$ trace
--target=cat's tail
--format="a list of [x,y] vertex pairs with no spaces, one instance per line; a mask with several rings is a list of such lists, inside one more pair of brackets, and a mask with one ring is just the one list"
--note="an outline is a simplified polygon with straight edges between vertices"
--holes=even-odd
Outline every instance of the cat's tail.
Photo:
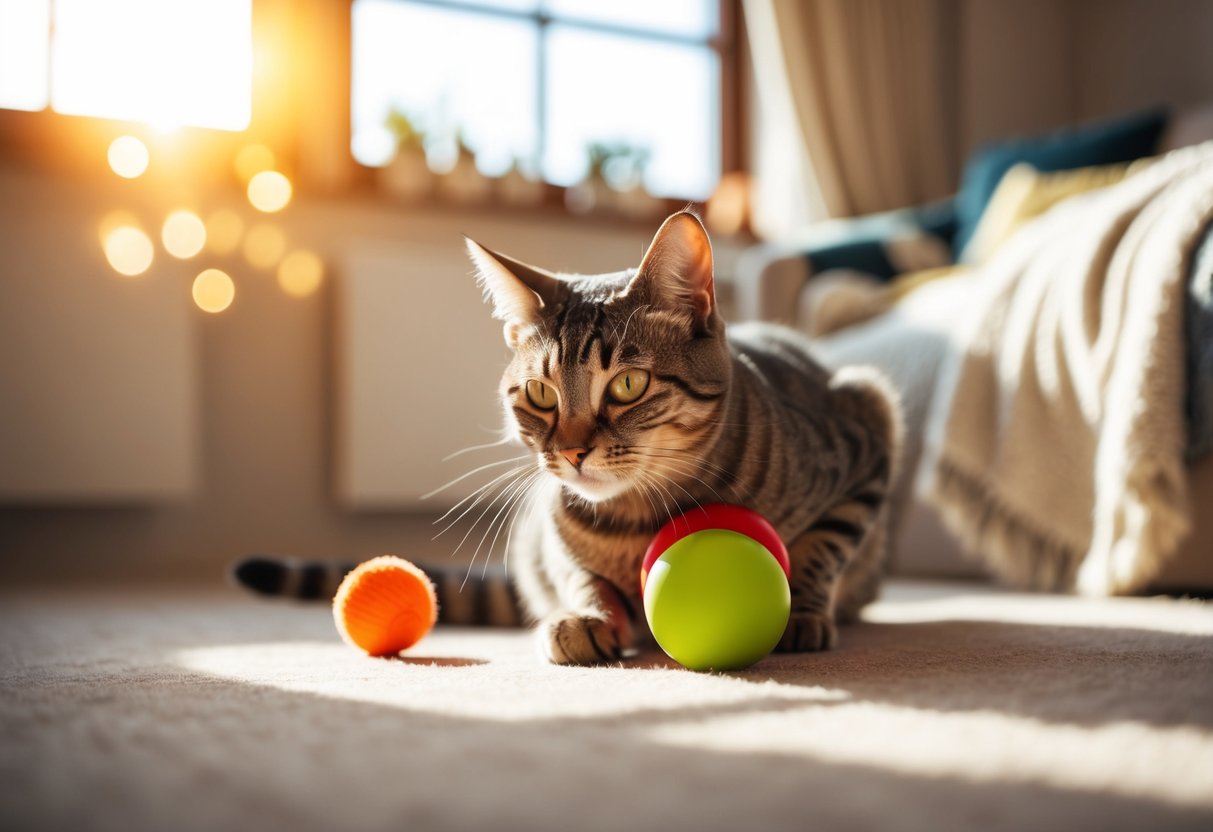
[[[465,626],[518,627],[525,623],[526,615],[513,584],[502,570],[470,570],[465,566],[436,567],[425,565],[421,567],[434,584],[438,601],[439,615],[438,623]],[[345,575],[358,565],[353,562],[313,560],[257,555],[242,559],[233,565],[230,575],[237,584],[259,595],[311,601],[331,601]]]

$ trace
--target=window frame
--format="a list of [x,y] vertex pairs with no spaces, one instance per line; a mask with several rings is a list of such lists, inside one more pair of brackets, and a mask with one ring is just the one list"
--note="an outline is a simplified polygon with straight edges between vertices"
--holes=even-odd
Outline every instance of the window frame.
[[[542,7],[531,12],[480,4],[472,0],[396,0],[400,2],[440,9],[462,11],[503,20],[532,22],[537,28],[536,51],[536,92],[539,123],[537,157],[542,158],[545,150],[546,106],[546,32],[552,24],[573,26],[588,31],[660,43],[705,47],[715,52],[718,60],[719,124],[720,176],[742,168],[742,130],[741,107],[738,99],[742,91],[739,54],[740,0],[718,0],[718,16],[715,36],[706,39],[593,21],[577,20],[549,14]],[[365,186],[373,186],[376,168],[358,163],[347,150],[352,168],[352,178]],[[548,193],[544,203],[562,202],[563,187],[546,183]],[[702,201],[675,198],[664,200],[669,205],[701,205]],[[351,64],[348,58],[345,65],[345,89],[351,90]],[[352,38],[347,30],[345,41],[352,53]],[[347,0],[351,16],[355,0]],[[350,104],[347,98],[345,112],[350,113]]]
[[[272,147],[282,166],[303,193],[383,198],[376,181],[376,169],[356,162],[351,152],[352,2],[252,0],[254,59],[251,122],[244,132],[182,126],[171,133],[178,159],[187,162],[199,182],[230,175],[231,159],[240,148],[253,142]],[[97,149],[124,132],[154,142],[158,131],[143,123],[58,113],[49,106],[39,111],[0,109],[0,161],[15,161],[42,170],[96,178],[110,175],[105,165],[99,165]],[[719,0],[718,33],[707,41],[586,21],[575,25],[591,30],[668,42],[705,44],[717,52],[719,63],[721,176],[745,167],[744,109],[740,53],[744,32],[739,0]],[[407,0],[437,7],[456,8],[515,19],[536,19],[541,27],[566,21],[542,12],[518,12],[466,3],[455,6],[436,0]],[[564,214],[563,187],[547,184],[542,207],[556,207]],[[666,199],[669,210],[703,203],[684,199]],[[538,77],[541,113],[544,106],[542,70]],[[543,68],[543,37],[538,45]]]

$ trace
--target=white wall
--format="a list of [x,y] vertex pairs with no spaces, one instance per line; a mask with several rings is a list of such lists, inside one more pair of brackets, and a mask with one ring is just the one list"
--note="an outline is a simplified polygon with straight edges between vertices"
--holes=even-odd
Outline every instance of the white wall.
[[[182,299],[185,315],[160,320],[160,335],[139,346],[148,355],[187,348],[196,359],[192,437],[198,455],[190,498],[168,506],[141,499],[113,509],[83,499],[42,506],[0,505],[0,578],[219,579],[227,562],[259,550],[305,556],[367,557],[386,552],[446,563],[458,537],[447,536],[431,543],[433,511],[401,511],[393,500],[373,512],[350,512],[335,500],[336,339],[333,302],[341,265],[352,251],[450,252],[401,262],[401,278],[415,287],[402,326],[426,308],[432,288],[451,285],[441,325],[456,336],[466,324],[491,340],[494,349],[481,357],[472,345],[454,355],[448,338],[438,347],[419,336],[406,355],[388,357],[384,365],[398,368],[401,386],[424,389],[436,368],[451,367],[450,378],[414,423],[398,426],[415,444],[419,433],[434,457],[493,438],[478,428],[498,426],[491,390],[478,389],[502,367],[503,353],[462,253],[464,233],[518,258],[565,271],[611,271],[637,264],[656,226],[566,217],[552,211],[538,214],[405,208],[371,199],[309,200],[304,196],[278,220],[293,245],[313,247],[337,266],[318,295],[300,300],[285,297],[270,274],[253,270],[238,257],[210,257],[160,270],[131,285],[104,268],[60,279],[53,273],[39,276],[61,292],[83,280],[101,297],[115,298],[132,286]],[[98,262],[95,225],[106,208],[128,206],[140,184],[99,180],[65,182],[43,174],[10,175],[0,169],[0,196],[26,216],[23,224],[0,223],[0,252],[30,249],[30,239],[57,241],[44,262]],[[230,271],[237,283],[236,301],[228,311],[212,317],[192,308],[188,300],[191,275],[210,264]],[[201,211],[240,204],[237,194],[196,187],[133,203],[149,227],[181,201]],[[3,316],[22,319],[49,339],[71,337],[61,316],[39,315],[34,305],[13,304],[11,293]],[[427,490],[481,462],[508,455],[472,455],[420,473],[416,490]],[[108,322],[106,304],[98,300],[82,349],[126,335]],[[116,384],[139,386],[144,372],[137,362],[112,368]],[[717,241],[718,270],[730,274],[736,247]],[[74,431],[87,424],[89,413],[73,412]],[[449,314],[451,297],[468,301],[457,315]],[[26,372],[22,384],[38,389],[40,375]],[[47,424],[41,438],[54,447],[55,427]],[[425,432],[435,422],[448,424],[440,436]],[[59,210],[65,194],[78,205],[71,211]],[[10,283],[10,273],[0,271],[0,291]],[[472,435],[456,436],[470,423]],[[39,393],[54,397],[54,386]]]
[[188,294],[179,291],[179,265],[159,259],[147,276],[121,279],[108,267],[99,242],[99,218],[111,206],[67,182],[51,182],[42,177],[10,175],[0,178],[0,246],[0,502],[42,504],[85,502],[108,504],[164,502],[189,498],[196,485],[196,425],[198,368],[194,319]]
[[1079,0],[1073,4],[1075,45],[1076,109],[1080,117],[1097,117],[1162,103],[1184,108],[1213,100],[1213,3],[1208,0]]
[[1105,117],[1160,104],[1182,109],[1213,100],[1213,0],[959,0],[959,131],[962,155],[983,142],[1010,135],[1038,132],[1092,118]]
[[1074,112],[1071,5],[1068,0],[962,0],[959,7],[958,128],[962,160],[978,144],[1010,135],[1044,130],[1070,121]]

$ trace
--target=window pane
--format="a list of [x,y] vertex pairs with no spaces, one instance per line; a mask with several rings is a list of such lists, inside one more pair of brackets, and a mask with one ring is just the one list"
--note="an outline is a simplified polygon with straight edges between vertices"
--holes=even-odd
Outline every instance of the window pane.
[[40,110],[46,107],[48,100],[49,10],[49,0],[0,0],[0,107],[24,110]]
[[252,59],[251,0],[56,0],[55,7],[55,33],[52,49],[52,108],[64,113],[141,121],[169,127],[185,125],[240,130],[247,128],[251,113]]
[[503,174],[515,157],[532,160],[537,156],[537,32],[533,23],[391,0],[357,0],[353,6],[352,89],[352,151],[357,161],[369,165],[385,165],[394,154],[395,141],[385,122],[393,107],[404,112],[433,141],[450,143],[459,131],[485,174]]
[[717,55],[709,48],[636,40],[554,24],[549,30],[547,46],[548,70],[546,89],[548,120],[543,171],[549,180],[566,186],[582,180],[588,168],[588,148],[591,143],[624,143],[649,151],[645,185],[655,195],[700,199],[709,196],[719,177],[719,71]]
[[456,6],[463,5],[498,8],[504,10],[528,13],[538,11],[541,0],[444,0],[447,4]]
[[718,0],[613,0],[606,2],[599,0],[546,0],[545,7],[551,15],[572,20],[594,22],[705,39],[716,35],[718,27]]

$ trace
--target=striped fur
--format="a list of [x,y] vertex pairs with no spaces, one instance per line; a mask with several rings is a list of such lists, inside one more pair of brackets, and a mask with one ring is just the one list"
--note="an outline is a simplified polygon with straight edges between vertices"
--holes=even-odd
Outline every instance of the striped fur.
[[[889,385],[874,371],[855,367],[832,374],[811,359],[805,340],[791,330],[759,323],[726,328],[715,306],[710,243],[697,217],[680,212],[663,224],[638,269],[593,277],[557,275],[511,260],[468,241],[469,251],[514,355],[501,380],[500,395],[508,434],[535,454],[536,467],[523,466],[495,481],[485,491],[489,509],[502,500],[511,583],[477,583],[469,596],[452,591],[465,574],[437,573],[441,621],[467,623],[534,621],[542,654],[556,663],[596,663],[616,660],[645,635],[637,573],[653,534],[671,517],[710,502],[741,503],[768,517],[788,546],[791,562],[792,615],[778,650],[826,650],[836,641],[836,621],[852,619],[877,592],[886,534],[886,503],[900,442],[899,404]],[[277,594],[330,597],[344,568],[270,560],[237,568],[237,577],[248,585],[256,580]],[[624,405],[607,395],[610,381],[624,371],[647,371],[649,385],[637,399]],[[544,410],[528,399],[530,381],[541,381],[557,393],[557,406]]]
[[[523,607],[512,584],[500,570],[476,571],[469,575],[464,568],[424,566],[424,571],[434,584],[438,602],[439,624],[467,626],[517,627],[523,625],[525,618]],[[342,579],[356,564],[330,560],[310,560],[265,556],[253,556],[242,560],[233,567],[232,576],[237,583],[261,595],[312,601],[328,601],[333,598]]]
[[[671,516],[709,502],[738,502],[768,517],[788,545],[792,561],[792,617],[779,649],[792,651],[826,649],[835,643],[835,621],[853,618],[876,594],[885,541],[885,505],[899,444],[899,411],[896,397],[875,371],[851,368],[833,375],[812,360],[803,339],[793,331],[761,323],[725,328],[714,304],[710,244],[697,218],[682,212],[664,223],[638,270],[594,277],[556,276],[502,257],[469,241],[469,249],[514,354],[500,387],[506,422],[513,436],[534,453],[541,473],[527,490],[542,507],[513,532],[508,558],[523,601],[538,624],[540,647],[549,660],[560,663],[592,663],[616,659],[634,642],[643,623],[637,579],[641,558],[654,532]],[[632,404],[613,403],[605,391],[613,376],[633,368],[650,372],[648,389]],[[544,411],[527,400],[527,381],[540,380],[557,391],[559,406]],[[569,460],[568,449],[588,449],[579,465]]]

